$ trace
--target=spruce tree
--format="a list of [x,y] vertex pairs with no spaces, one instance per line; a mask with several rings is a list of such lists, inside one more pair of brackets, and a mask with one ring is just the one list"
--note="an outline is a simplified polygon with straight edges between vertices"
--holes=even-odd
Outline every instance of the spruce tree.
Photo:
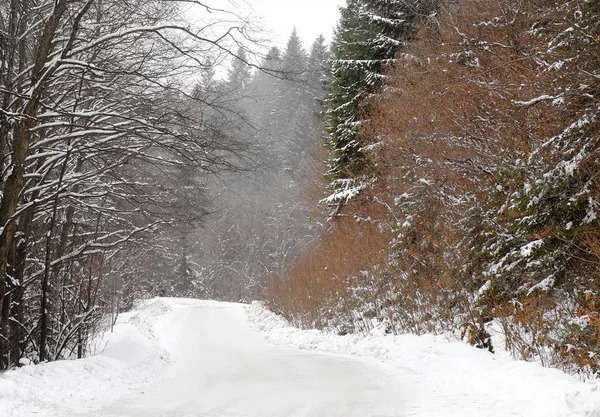
[[399,48],[414,35],[420,2],[416,0],[412,2],[387,0],[347,0],[347,5],[342,10],[332,45],[332,58],[330,62],[330,80],[326,100],[328,132],[328,144],[332,153],[329,163],[329,172],[333,194],[326,201],[337,204],[343,203],[358,192],[369,165],[363,149],[364,144],[359,135],[359,106],[365,98],[381,89],[383,77],[382,73],[386,62],[393,59]]
[[[268,147],[269,161],[270,166],[284,167],[288,169],[297,162],[298,158],[297,152],[299,143],[306,134],[306,114],[308,110],[308,92],[306,83],[307,65],[308,58],[297,33],[294,29],[279,60],[274,62],[279,64],[276,68],[280,75],[277,79],[268,75],[258,78],[258,83],[255,88],[260,89],[263,95],[263,99],[270,98],[262,102],[269,106],[261,111],[258,128],[263,143]],[[268,54],[275,58],[275,50]]]
[[284,128],[281,137],[285,142],[284,147],[288,153],[284,157],[286,167],[296,170],[299,154],[305,147],[307,120],[310,110],[310,99],[306,82],[308,57],[302,46],[299,36],[294,28],[284,51],[282,62],[282,68],[287,78],[282,82],[279,97],[280,104],[275,115],[279,119],[280,127]]
[[232,63],[232,65],[228,72],[227,83],[230,91],[243,90],[248,84],[250,80],[251,73],[250,72],[249,66],[247,63],[247,55],[245,49],[239,46],[237,54]]
[[308,61],[306,78],[308,88],[313,100],[313,106],[318,105],[316,106],[323,107],[322,98],[325,85],[325,63],[329,57],[329,50],[325,43],[325,37],[321,34],[314,42],[311,48]]

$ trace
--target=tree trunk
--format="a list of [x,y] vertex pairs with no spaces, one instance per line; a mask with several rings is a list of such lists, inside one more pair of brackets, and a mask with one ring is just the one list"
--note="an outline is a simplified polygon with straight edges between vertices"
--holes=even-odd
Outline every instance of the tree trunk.
[[[12,140],[12,159],[10,163],[10,174],[3,186],[2,201],[0,205],[0,228],[2,228],[0,235],[0,310],[4,316],[6,310],[4,302],[7,291],[7,273],[9,253],[13,241],[16,224],[13,217],[16,212],[20,195],[24,184],[25,161],[28,155],[33,134],[33,129],[36,125],[36,117],[39,105],[44,89],[44,81],[41,77],[49,78],[53,70],[45,67],[52,48],[52,43],[61,18],[66,10],[67,0],[59,0],[56,4],[50,17],[45,23],[42,35],[36,49],[31,79],[32,93],[25,106],[23,113],[24,115],[16,126]],[[7,340],[0,338],[0,357],[4,357],[9,349]]]
[[46,361],[47,355],[47,347],[48,325],[49,306],[48,302],[50,274],[52,268],[51,264],[52,242],[54,235],[55,226],[57,219],[59,200],[61,193],[61,189],[71,152],[70,144],[64,160],[57,185],[57,190],[54,199],[51,218],[48,231],[46,235],[44,274],[42,281],[42,288],[41,311],[40,324],[41,328],[40,337],[40,353],[39,351],[40,362]]

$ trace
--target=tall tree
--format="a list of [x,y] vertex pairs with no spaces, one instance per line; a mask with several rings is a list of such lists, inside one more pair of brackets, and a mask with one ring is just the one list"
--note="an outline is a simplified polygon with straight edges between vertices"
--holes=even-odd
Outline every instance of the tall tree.
[[231,92],[241,92],[245,90],[250,80],[250,69],[248,65],[248,59],[246,49],[240,46],[237,51],[237,55],[233,57],[232,64],[228,72],[227,81],[227,86]]
[[307,83],[307,56],[295,27],[289,38],[281,60],[281,69],[284,75],[284,79],[280,80],[276,99],[268,116],[271,120],[270,132],[274,139],[273,143],[279,150],[278,154],[279,164],[297,172],[297,167],[293,167],[300,159],[300,154],[306,134],[308,105],[309,103]]
[[342,204],[348,199],[357,194],[366,181],[364,177],[369,171],[369,162],[364,150],[365,144],[359,134],[359,127],[362,122],[360,116],[360,105],[371,94],[376,93],[381,89],[383,77],[382,73],[384,66],[394,58],[397,50],[415,35],[418,12],[420,4],[419,0],[406,1],[402,0],[348,0],[345,7],[340,9],[341,14],[332,44],[332,56],[330,62],[330,79],[326,102],[329,137],[327,142],[331,150],[331,157],[329,163],[329,175],[331,179],[332,194],[326,201],[333,204]]

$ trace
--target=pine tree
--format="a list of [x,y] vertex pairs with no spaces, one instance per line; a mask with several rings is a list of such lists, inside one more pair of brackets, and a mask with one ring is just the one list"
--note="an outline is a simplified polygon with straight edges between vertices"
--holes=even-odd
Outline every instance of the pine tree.
[[312,96],[313,100],[318,99],[319,101],[313,101],[313,105],[320,107],[323,106],[322,98],[325,85],[325,64],[329,57],[329,50],[325,43],[325,37],[321,34],[314,42],[311,48],[308,61],[307,70],[308,72],[306,78],[309,91]]
[[307,54],[303,48],[295,27],[286,45],[282,60],[282,68],[285,78],[280,85],[277,110],[274,115],[278,120],[279,126],[281,128],[280,137],[284,142],[285,155],[281,155],[287,169],[294,168],[299,160],[299,155],[303,148],[306,137],[307,118],[309,111],[310,100],[306,83],[307,69]]
[[359,136],[359,108],[362,101],[371,94],[378,92],[382,88],[383,70],[386,63],[393,58],[400,47],[414,35],[420,3],[416,0],[412,2],[393,0],[347,0],[347,6],[341,9],[341,15],[332,46],[332,58],[330,62],[330,81],[326,100],[328,129],[329,133],[328,143],[332,153],[329,165],[329,174],[332,180],[332,194],[326,201],[337,204],[343,203],[358,192],[362,178],[368,171],[368,161],[363,149],[364,144]]
[[272,47],[265,56],[260,65],[265,71],[258,71],[252,78],[248,86],[248,94],[251,98],[251,105],[245,109],[249,118],[257,124],[257,129],[260,130],[261,118],[265,112],[264,107],[265,103],[272,103],[276,98],[276,93],[278,89],[279,79],[272,73],[277,73],[281,68],[281,53],[278,47]]
[[239,90],[243,90],[248,84],[250,80],[251,73],[247,61],[248,61],[246,52],[243,47],[239,47],[237,54],[232,63],[232,65],[228,72],[227,83],[230,91]]
[[[271,157],[267,164],[271,166],[284,167],[288,168],[297,163],[299,150],[302,146],[301,141],[306,135],[306,116],[309,111],[308,107],[309,97],[306,81],[308,58],[297,33],[294,29],[279,60],[277,68],[281,75],[278,79],[268,75],[262,76],[257,80],[263,85],[258,84],[255,89],[260,89],[262,102],[268,107],[261,110],[259,117],[258,129],[261,141],[269,148],[268,152]],[[272,51],[271,56],[275,63],[276,51]]]
[[282,58],[282,69],[285,73],[286,77],[293,80],[300,80],[305,73],[306,61],[306,52],[304,50],[296,29],[294,28],[286,45]]

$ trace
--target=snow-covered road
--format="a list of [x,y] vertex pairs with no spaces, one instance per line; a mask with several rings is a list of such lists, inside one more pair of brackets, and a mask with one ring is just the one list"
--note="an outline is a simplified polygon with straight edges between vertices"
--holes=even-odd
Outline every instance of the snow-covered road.
[[122,317],[103,354],[85,360],[28,367],[0,376],[0,416],[23,417],[35,415],[42,417],[306,417],[495,416],[600,416],[600,391],[596,384],[584,384],[556,370],[544,369],[536,365],[496,359],[489,354],[458,343],[450,343],[433,338],[410,336],[371,338],[343,337],[293,329],[258,305],[253,306],[186,300],[156,299],[135,312]]
[[267,344],[259,334],[248,326],[242,306],[233,304],[211,305],[192,305],[178,308],[157,326],[156,331],[174,361],[159,381],[100,412],[90,414],[94,416],[179,417],[198,416],[254,416],[259,417],[278,416],[337,416],[398,415],[412,394],[410,388],[391,383],[391,379],[382,377],[386,372],[384,365],[377,360],[314,353]]

